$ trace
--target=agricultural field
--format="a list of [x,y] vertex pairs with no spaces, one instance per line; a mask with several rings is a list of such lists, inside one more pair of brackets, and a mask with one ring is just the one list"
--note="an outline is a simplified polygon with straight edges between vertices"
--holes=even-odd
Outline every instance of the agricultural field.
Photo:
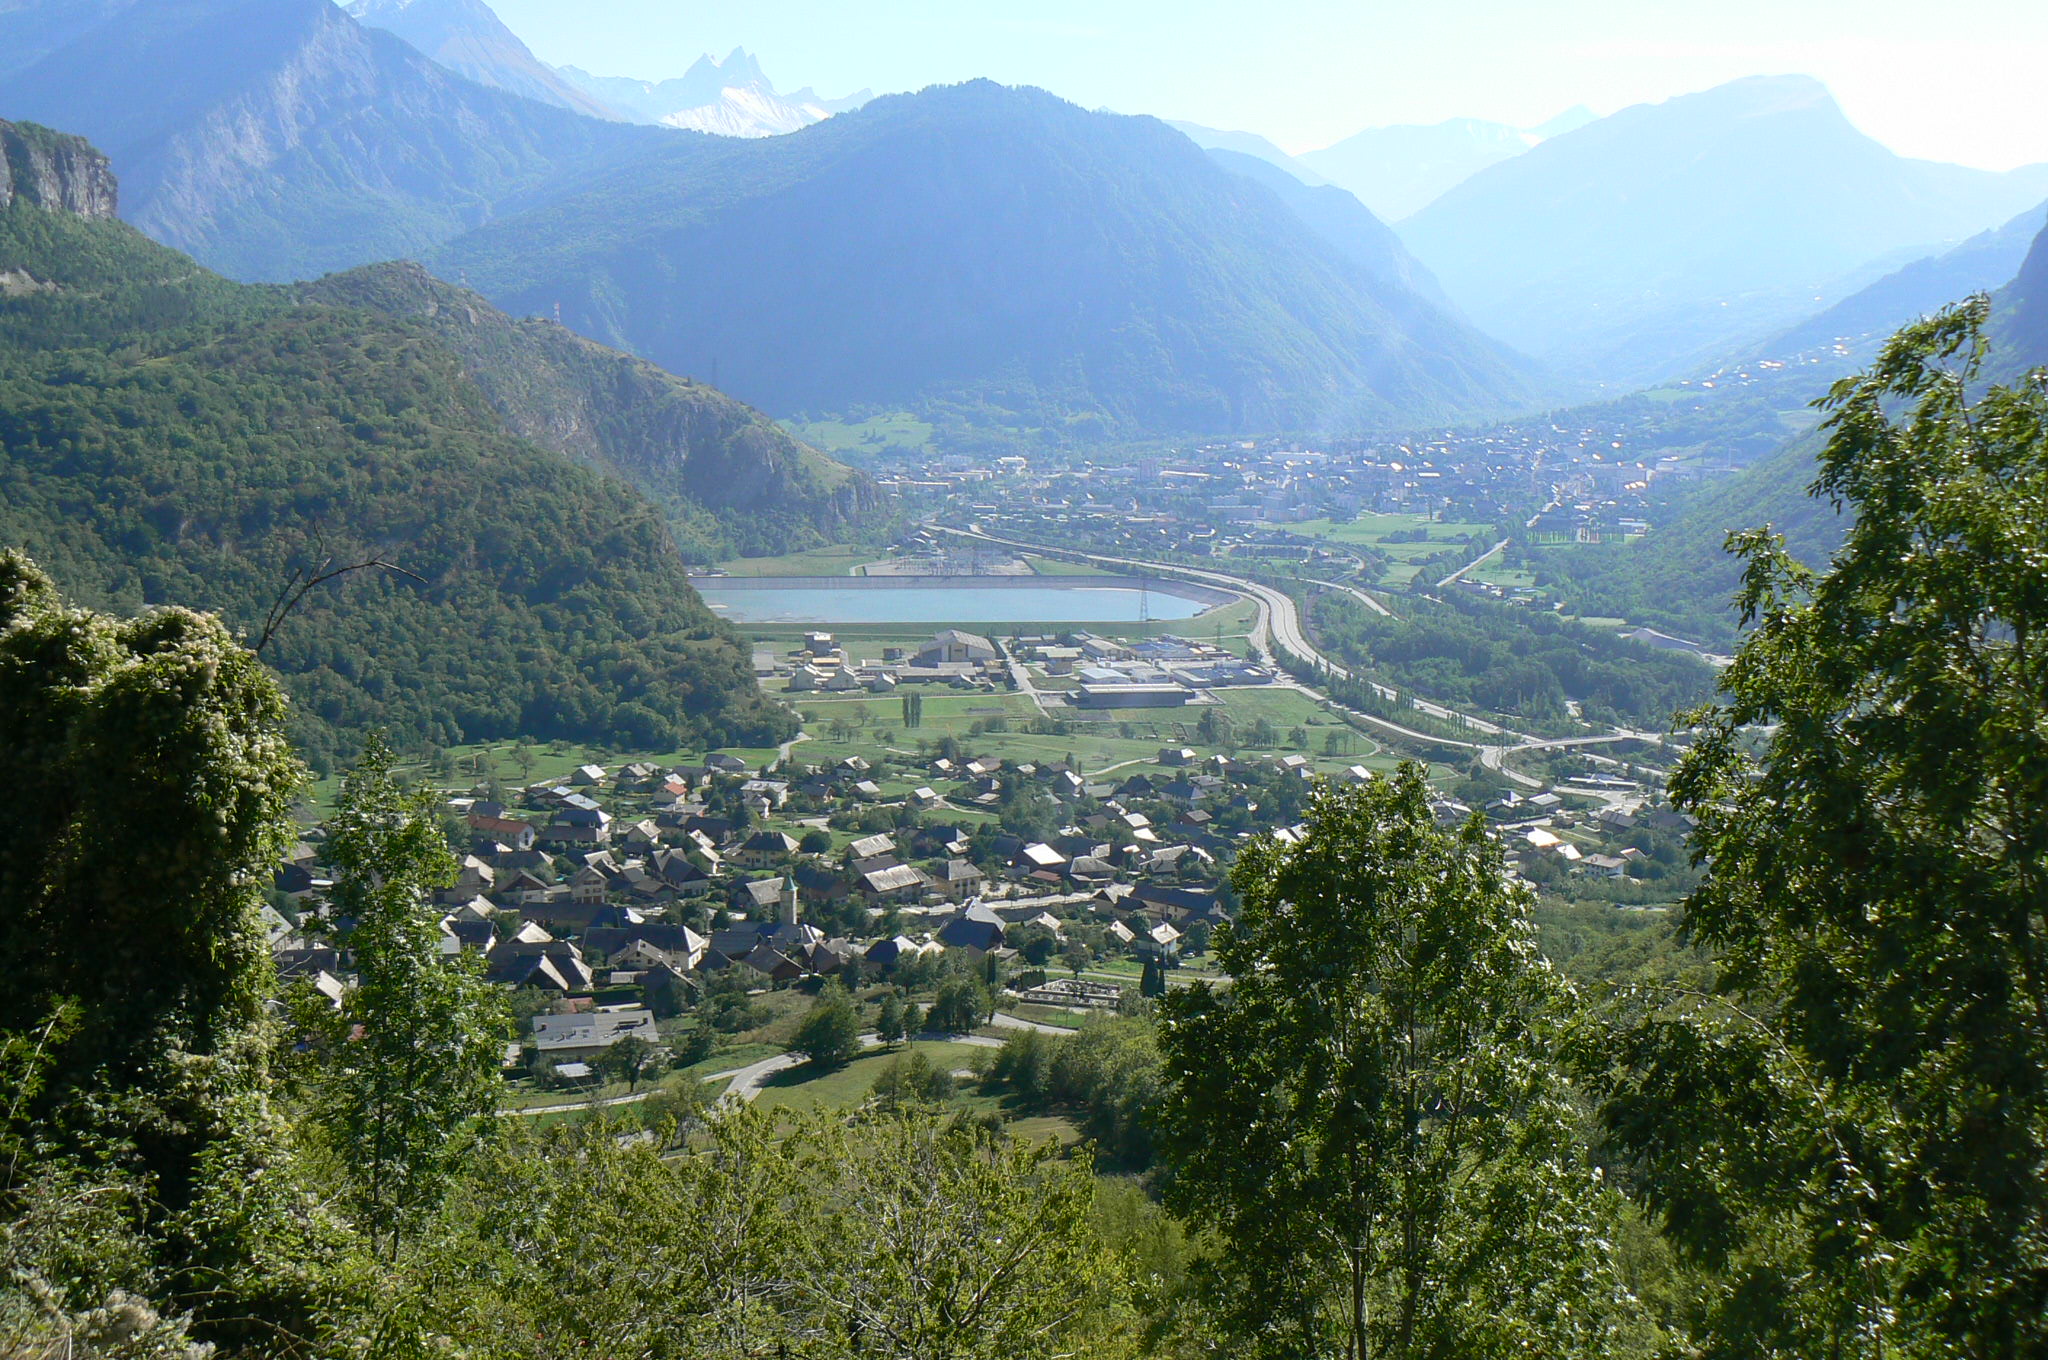
[[[1418,563],[1454,547],[1462,547],[1472,536],[1489,537],[1494,531],[1493,525],[1461,521],[1437,521],[1425,515],[1366,513],[1349,522],[1315,519],[1287,526],[1292,532],[1333,544],[1371,549],[1390,560],[1380,582],[1390,587],[1403,587],[1413,578]],[[1427,536],[1417,541],[1388,541],[1389,537],[1403,539],[1418,533]]]
[[[1039,712],[1025,695],[931,695],[925,699],[922,727],[905,728],[901,699],[794,696],[812,740],[799,748],[798,759],[813,761],[859,755],[873,763],[918,752],[951,735],[975,755],[1020,762],[1075,761],[1089,775],[1154,763],[1162,746],[1189,746],[1206,755],[1221,751],[1221,744],[1204,740],[1199,730],[1204,710],[1213,706],[1228,716],[1234,747],[1240,756],[1306,754],[1319,772],[1336,774],[1356,764],[1377,770],[1393,769],[1400,757],[1326,711],[1318,701],[1292,688],[1217,690],[1218,703],[1168,711],[1135,710],[1110,722],[1073,721],[1064,734],[1027,731]],[[1273,730],[1271,743],[1252,745],[1254,728],[1263,720]],[[1325,754],[1326,740],[1337,737],[1337,753]],[[1306,741],[1299,746],[1290,740],[1297,727]],[[884,779],[885,795],[896,790]]]

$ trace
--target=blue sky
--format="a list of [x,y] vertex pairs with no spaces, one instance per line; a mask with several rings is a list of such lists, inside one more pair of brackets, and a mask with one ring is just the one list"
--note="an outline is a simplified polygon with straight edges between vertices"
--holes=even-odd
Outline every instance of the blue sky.
[[1294,151],[1318,147],[1366,126],[1470,116],[1528,125],[1582,102],[1603,113],[1752,74],[1807,73],[1827,82],[1858,126],[1902,153],[2002,169],[2048,157],[2048,4],[2040,0],[1972,0],[1944,6],[1912,0],[1187,0],[686,0],[490,0],[503,18],[545,60],[649,79],[678,74],[700,54],[747,46],[783,89],[813,84],[822,94],[912,89],[979,76],[1044,87],[1082,104],[1258,131]]

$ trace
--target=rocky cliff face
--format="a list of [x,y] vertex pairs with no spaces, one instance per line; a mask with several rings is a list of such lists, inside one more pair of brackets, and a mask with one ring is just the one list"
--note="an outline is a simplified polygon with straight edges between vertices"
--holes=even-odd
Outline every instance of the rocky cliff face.
[[58,133],[31,123],[14,123],[0,120],[0,211],[8,207],[17,197],[29,203],[90,218],[112,218],[117,208],[117,184],[107,159],[82,138]]

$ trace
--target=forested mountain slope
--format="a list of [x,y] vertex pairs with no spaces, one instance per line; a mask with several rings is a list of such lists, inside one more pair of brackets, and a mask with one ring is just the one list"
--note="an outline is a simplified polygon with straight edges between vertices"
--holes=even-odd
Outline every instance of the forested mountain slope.
[[1648,625],[1726,652],[1733,650],[1740,621],[1730,604],[1739,585],[1739,561],[1723,550],[1728,533],[1768,525],[1785,536],[1791,552],[1811,565],[1822,566],[1840,543],[1846,526],[1830,504],[1807,494],[1818,471],[1814,459],[1822,439],[1818,434],[1792,441],[1736,475],[1689,490],[1676,516],[1633,545],[1601,544],[1538,549],[1538,566],[1562,579],[1562,594],[1574,612],[1587,616],[1613,616]]
[[650,496],[667,512],[685,549],[707,561],[747,553],[791,551],[839,536],[881,507],[872,482],[800,442],[760,413],[714,389],[588,340],[544,319],[512,319],[476,294],[439,281],[415,263],[368,266],[297,287],[297,296],[307,301],[358,306],[419,322],[461,356],[464,369],[515,433],[609,469]]
[[152,0],[127,6],[96,0],[81,13],[71,0],[31,0],[0,20],[0,35],[37,57],[0,78],[0,118],[28,119],[85,135],[110,156],[125,185],[124,216],[146,233],[237,279],[284,280],[411,254],[655,144],[690,134],[599,120],[473,83],[442,68],[390,33],[363,27],[328,0]]
[[402,740],[447,743],[524,734],[661,746],[685,740],[760,742],[787,735],[792,721],[758,693],[741,644],[696,598],[661,514],[622,481],[513,434],[431,325],[350,307],[303,304],[290,290],[233,285],[118,222],[51,208],[49,192],[23,193],[15,146],[39,147],[41,164],[104,165],[79,140],[16,124],[0,129],[15,191],[0,220],[0,542],[26,549],[81,601],[128,610],[173,600],[217,611],[252,635],[293,569],[381,556],[410,574],[368,570],[313,592],[263,653],[288,679],[299,741],[319,761],[375,726]]
[[1208,154],[1218,165],[1270,189],[1310,230],[1383,283],[1410,290],[1442,310],[1451,312],[1452,306],[1433,274],[1408,250],[1395,233],[1348,190],[1329,184],[1311,185],[1261,157],[1223,147],[1209,147]]
[[[1790,551],[1813,567],[1825,565],[1849,527],[1828,501],[1807,494],[1818,473],[1815,457],[1825,435],[1819,432],[1791,441],[1735,476],[1687,491],[1675,517],[1633,546],[1598,545],[1540,549],[1537,560],[1564,580],[1574,608],[1584,614],[1621,616],[1725,649],[1733,647],[1739,621],[1728,605],[1738,586],[1739,564],[1722,549],[1728,532],[1768,525],[1785,536]],[[1988,271],[2010,255],[2012,237],[2030,226],[2038,233],[2016,276],[1993,294],[1984,377],[2009,384],[2031,367],[2048,366],[2048,229],[2038,225],[2039,210],[1956,251],[1895,276],[1894,287],[1865,295],[1857,307],[1837,310],[1833,325],[1880,325],[1857,362],[1869,362],[1877,343],[1907,322],[1992,287]],[[1878,320],[1904,306],[1913,309],[1891,321]],[[1958,285],[1945,295],[1938,292],[1943,277]]]
[[1268,189],[1221,169],[1183,136],[1155,120],[1090,113],[1042,92],[977,83],[885,98],[785,138],[677,141],[565,201],[473,232],[428,257],[438,274],[467,280],[510,312],[560,312],[573,328],[719,386],[777,415],[910,406],[990,413],[998,421],[1080,432],[1345,428],[1440,419],[1529,403],[1537,386],[1524,363],[1405,287],[1385,281],[1319,238]]
[[1995,296],[1992,326],[1993,351],[1990,365],[1994,374],[2009,380],[2030,368],[2048,366],[2048,227],[2044,227],[2035,239],[2015,278]]

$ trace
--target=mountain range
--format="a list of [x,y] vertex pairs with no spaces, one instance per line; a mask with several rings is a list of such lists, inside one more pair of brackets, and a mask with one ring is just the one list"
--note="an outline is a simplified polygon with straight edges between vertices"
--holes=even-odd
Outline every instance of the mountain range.
[[438,242],[683,134],[596,119],[469,81],[436,64],[394,35],[359,24],[327,0],[88,0],[84,16],[67,0],[24,0],[7,15],[6,31],[32,59],[0,77],[0,117],[30,120],[86,136],[111,157],[124,184],[124,217],[148,235],[238,279],[284,280],[426,251]]
[[873,95],[865,90],[841,99],[823,99],[808,87],[786,94],[780,94],[755,57],[738,47],[722,61],[703,55],[681,77],[657,81],[594,75],[575,67],[558,68],[561,76],[631,120],[736,137],[779,136],[863,105]]
[[[1421,270],[1375,222],[1305,224],[1271,187],[1222,170],[1162,123],[1086,112],[1045,95],[985,85],[892,97],[786,136],[744,140],[599,118],[468,79],[324,0],[106,0],[96,22],[81,24],[60,0],[27,0],[8,20],[37,55],[0,89],[0,113],[81,130],[110,152],[126,186],[125,217],[148,234],[236,278],[280,281],[411,256],[517,314],[559,315],[576,330],[790,415],[926,406],[972,423],[1073,436],[1400,424],[1505,410],[1537,399],[1544,385],[1527,364],[1443,309]],[[477,0],[361,0],[365,19],[402,23],[437,51],[505,85],[546,73]],[[650,96],[660,105],[759,76],[758,62],[740,52]]]
[[1756,346],[1753,357],[1784,357],[1839,345],[1848,363],[1865,362],[1884,340],[1905,324],[1971,294],[1998,290],[2013,280],[2048,221],[2048,202],[2041,203],[1998,228],[1981,233],[1942,253],[1912,261],[1812,317]]
[[1747,337],[1782,329],[1943,243],[1960,241],[2048,199],[2048,165],[2001,174],[1898,157],[1853,127],[1824,87],[1805,77],[1755,78],[1621,112],[1555,137],[1473,175],[1400,225],[1403,238],[1481,328],[1543,360],[1614,385],[1641,385],[1727,352]]
[[1409,288],[1332,247],[1267,188],[1223,169],[1160,121],[1087,112],[1045,93],[977,82],[882,99],[786,138],[680,141],[615,173],[595,176],[580,194],[470,233],[428,256],[442,277],[465,274],[480,291],[515,313],[555,310],[578,331],[717,384],[777,415],[930,406],[1042,429],[1083,433],[1353,428],[1503,409],[1532,400],[1539,383],[1522,362]]
[[1270,190],[1317,236],[1385,284],[1414,292],[1448,313],[1453,308],[1431,271],[1410,253],[1393,229],[1376,217],[1351,193],[1334,185],[1305,183],[1269,159],[1218,147],[1208,150],[1213,162]]
[[858,106],[872,96],[866,90],[845,99],[824,100],[809,89],[780,94],[754,57],[738,48],[722,62],[703,56],[681,77],[658,81],[599,76],[574,67],[554,68],[539,60],[482,0],[353,0],[347,11],[363,25],[391,32],[440,65],[475,82],[593,117],[744,137],[780,135]]
[[1298,159],[1285,152],[1269,139],[1256,133],[1215,129],[1187,121],[1167,119],[1167,123],[1205,150],[1226,152],[1256,159],[1285,172],[1296,181],[1311,187],[1321,187],[1331,183]]
[[1305,169],[1353,192],[1373,213],[1390,222],[1406,218],[1482,169],[1517,156],[1550,137],[1576,129],[1596,120],[1591,111],[1580,105],[1535,128],[1525,129],[1479,119],[1460,118],[1429,125],[1395,125],[1364,130],[1328,147],[1294,158]]

